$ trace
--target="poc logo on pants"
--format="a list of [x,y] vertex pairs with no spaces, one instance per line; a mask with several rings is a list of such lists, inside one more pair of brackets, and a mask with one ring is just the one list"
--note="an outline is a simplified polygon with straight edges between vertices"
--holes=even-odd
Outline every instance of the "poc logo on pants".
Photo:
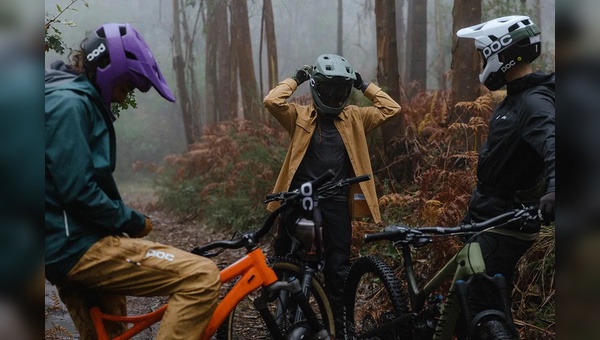
[[145,257],[155,257],[159,259],[163,259],[169,261],[173,261],[174,259],[174,255],[160,251],[152,250],[154,249],[149,249],[147,252]]

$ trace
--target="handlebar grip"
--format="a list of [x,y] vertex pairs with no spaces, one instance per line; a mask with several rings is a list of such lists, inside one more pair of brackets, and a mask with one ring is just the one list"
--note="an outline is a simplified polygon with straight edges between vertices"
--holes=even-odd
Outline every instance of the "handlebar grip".
[[353,184],[369,180],[370,178],[371,180],[371,175],[369,174],[365,174],[352,178],[348,179],[347,183],[349,184]]
[[279,193],[271,193],[273,194],[268,194],[266,195],[266,199],[269,200],[277,198],[279,195]]
[[387,240],[391,238],[392,237],[392,233],[388,232],[378,232],[380,233],[365,234],[364,237],[364,242],[366,243],[383,240]]

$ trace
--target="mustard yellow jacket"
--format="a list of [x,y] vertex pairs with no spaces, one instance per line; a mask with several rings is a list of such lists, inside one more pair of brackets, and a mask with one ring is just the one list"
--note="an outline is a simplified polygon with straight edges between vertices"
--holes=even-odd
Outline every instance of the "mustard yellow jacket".
[[[304,106],[286,101],[298,87],[295,80],[288,78],[279,83],[263,100],[263,104],[268,110],[288,132],[291,139],[288,151],[274,188],[272,192],[279,192],[288,190],[292,180],[305,154],[316,126],[316,119],[317,114],[314,104]],[[371,83],[363,94],[372,102],[374,106],[360,107],[353,105],[346,106],[335,121],[335,125],[341,136],[346,149],[355,175],[372,174],[372,171],[366,138],[366,134],[401,111],[401,106],[377,86]],[[381,219],[374,181],[373,179],[359,183],[360,190],[364,195],[374,221],[378,223]],[[271,212],[278,206],[278,202],[271,202],[267,207]]]

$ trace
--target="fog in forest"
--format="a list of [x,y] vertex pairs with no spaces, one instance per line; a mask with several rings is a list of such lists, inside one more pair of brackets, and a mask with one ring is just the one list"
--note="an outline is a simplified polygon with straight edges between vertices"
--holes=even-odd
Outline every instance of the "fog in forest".
[[[178,96],[172,63],[173,1],[161,0],[152,1],[144,0],[77,1],[61,15],[60,19],[74,22],[72,26],[58,23],[52,26],[59,30],[67,49],[62,56],[51,50],[45,54],[46,67],[56,59],[66,60],[70,48],[76,49],[87,33],[102,24],[109,22],[129,22],[142,34],[153,52],[172,91]],[[338,1],[306,0],[272,0],[278,59],[279,81],[292,75],[299,66],[313,63],[320,54],[337,52]],[[137,108],[124,111],[115,125],[118,142],[118,175],[126,173],[134,161],[161,163],[164,156],[185,151],[186,147],[180,107],[166,101],[152,88],[148,93],[135,92]],[[375,0],[343,0],[343,15],[342,53],[365,79],[377,83],[377,51],[375,13]],[[447,75],[450,68],[454,35],[452,31],[452,0],[427,0],[427,41],[422,42],[427,45],[426,71],[427,75],[426,90],[448,89],[450,84]],[[530,15],[542,30],[543,49],[547,56],[538,67],[548,70],[554,70],[554,0],[513,0],[509,1],[485,0],[483,5],[482,21],[493,18],[495,13]],[[268,92],[266,58],[266,46],[263,41],[261,57],[261,25],[263,1],[251,0],[247,3],[256,81],[263,80],[259,88],[261,98]],[[193,53],[195,61],[201,103],[206,102],[204,77],[205,35],[201,14],[199,18]],[[407,39],[406,18],[395,27],[398,33],[398,60],[401,82],[406,71],[404,59],[409,58],[411,51],[405,51],[402,45]],[[58,14],[57,5],[64,9],[72,0],[47,0],[45,4],[46,20]],[[408,0],[396,0],[396,16],[408,17]],[[196,18],[199,6],[206,2],[186,0],[189,18]],[[294,95],[309,94],[308,86],[302,86]],[[262,75],[259,75],[259,62],[262,63]]]

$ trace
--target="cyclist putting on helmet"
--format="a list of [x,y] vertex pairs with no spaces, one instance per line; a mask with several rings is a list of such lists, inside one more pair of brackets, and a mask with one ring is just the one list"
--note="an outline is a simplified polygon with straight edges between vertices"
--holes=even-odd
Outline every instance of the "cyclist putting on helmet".
[[[292,78],[285,79],[264,98],[264,105],[269,111],[288,132],[291,140],[288,151],[273,191],[278,192],[297,189],[304,182],[313,180],[331,168],[336,174],[331,183],[355,175],[372,173],[366,138],[366,134],[401,111],[400,106],[376,85],[364,82],[361,76],[344,57],[332,54],[324,54],[318,57],[313,67],[307,65],[300,67]],[[345,275],[349,267],[351,236],[351,216],[347,191],[342,191],[320,201],[323,216],[324,266],[325,280],[336,318],[336,329],[342,329],[342,288]],[[291,240],[284,226],[292,225],[296,217],[283,213],[275,242],[275,254],[282,257],[289,252]],[[372,179],[359,184],[360,190],[364,195],[371,216],[377,222],[381,221],[374,183]],[[286,101],[297,88],[309,79],[313,103],[304,106]],[[362,107],[347,104],[353,87],[361,91],[372,102],[374,106]],[[269,210],[275,209],[277,202],[268,205]]]
[[[489,126],[488,138],[480,150],[477,173],[477,185],[470,200],[468,212],[463,222],[480,222],[517,208],[522,204],[539,204],[539,214],[545,225],[554,220],[555,192],[555,75],[533,72],[531,64],[541,53],[540,31],[529,17],[516,15],[496,19],[457,31],[458,37],[475,39],[475,46],[481,54],[484,62],[480,80],[489,90],[497,90],[506,84],[507,96],[493,113]],[[516,265],[520,258],[533,243],[540,229],[540,221],[533,221],[529,227],[521,229],[516,226],[511,226],[478,235],[476,239],[481,246],[488,275],[502,274],[511,288]]]
[[[71,65],[56,61],[46,72],[45,85],[46,150],[45,155],[45,273],[48,280],[57,286],[61,300],[65,303],[82,339],[96,339],[89,311],[90,306],[99,306],[105,313],[126,315],[125,296],[169,296],[168,306],[156,339],[199,339],[216,306],[220,285],[219,269],[211,260],[172,247],[143,239],[152,229],[152,223],[148,217],[126,206],[122,200],[112,175],[115,165],[115,136],[113,122],[116,118],[110,108],[111,102],[123,103],[128,93],[136,88],[145,93],[153,86],[166,100],[175,101],[149,48],[138,32],[128,24],[111,23],[100,26],[81,44],[81,49],[71,54]],[[109,335],[121,331],[120,327],[110,324]]]

